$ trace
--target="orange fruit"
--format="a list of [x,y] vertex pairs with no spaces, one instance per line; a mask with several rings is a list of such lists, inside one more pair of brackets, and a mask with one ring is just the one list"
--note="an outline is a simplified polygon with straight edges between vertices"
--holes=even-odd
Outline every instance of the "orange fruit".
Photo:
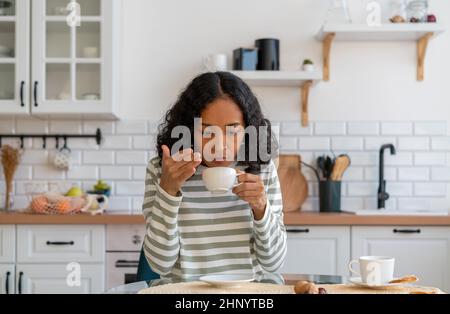
[[72,208],[70,200],[60,200],[53,204],[53,207],[55,211],[59,214],[66,214],[70,212]]
[[48,204],[49,204],[46,197],[44,196],[38,196],[33,198],[31,204],[31,208],[34,212],[39,213],[44,213],[46,212],[48,208]]

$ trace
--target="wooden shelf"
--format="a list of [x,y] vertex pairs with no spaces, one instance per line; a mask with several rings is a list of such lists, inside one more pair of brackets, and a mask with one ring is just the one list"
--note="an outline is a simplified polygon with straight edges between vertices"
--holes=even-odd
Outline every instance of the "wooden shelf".
[[304,127],[308,126],[309,122],[308,110],[309,104],[309,93],[312,86],[322,80],[322,74],[318,71],[311,72],[301,71],[233,71],[232,73],[238,76],[252,86],[266,86],[280,87],[284,86],[291,87],[301,87],[301,120]]
[[380,26],[370,26],[366,24],[327,24],[323,25],[316,38],[323,42],[323,76],[325,81],[329,81],[330,65],[330,56],[331,46],[333,41],[417,41],[417,80],[421,82],[424,78],[424,61],[429,40],[434,36],[438,35],[444,32],[445,28],[441,25],[437,23],[403,23],[399,24],[384,24]]

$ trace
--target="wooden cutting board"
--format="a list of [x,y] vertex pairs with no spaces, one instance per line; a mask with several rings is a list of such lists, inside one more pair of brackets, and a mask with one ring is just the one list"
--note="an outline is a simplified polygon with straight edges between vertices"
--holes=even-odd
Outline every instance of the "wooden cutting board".
[[306,179],[301,171],[301,155],[280,155],[277,162],[278,172],[283,200],[283,211],[288,212],[299,211],[308,196],[308,185]]

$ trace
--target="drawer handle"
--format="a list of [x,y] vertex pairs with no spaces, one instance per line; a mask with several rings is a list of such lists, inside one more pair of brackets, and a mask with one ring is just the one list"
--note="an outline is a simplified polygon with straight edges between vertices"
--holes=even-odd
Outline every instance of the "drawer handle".
[[9,270],[6,274],[5,286],[5,290],[6,294],[9,294],[9,280],[11,273]]
[[24,273],[22,272],[19,273],[18,288],[18,294],[22,294],[22,280]]
[[413,233],[421,233],[421,229],[393,229],[393,232],[396,233],[412,234]]
[[115,267],[118,268],[137,268],[139,263],[139,261],[129,260],[117,260],[115,264]]
[[74,241],[62,242],[64,241],[57,241],[53,242],[51,241],[47,241],[46,243],[48,246],[53,245],[61,246],[68,245],[74,245]]
[[310,230],[306,228],[307,229],[295,229],[287,230],[288,233],[309,233]]

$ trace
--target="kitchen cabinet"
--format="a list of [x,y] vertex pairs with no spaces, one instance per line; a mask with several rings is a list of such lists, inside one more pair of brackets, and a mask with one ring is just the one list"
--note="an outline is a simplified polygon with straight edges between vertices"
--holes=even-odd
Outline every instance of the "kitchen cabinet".
[[18,264],[16,273],[17,283],[16,293],[21,294],[79,294],[104,293],[104,269],[103,265],[80,264],[80,282],[71,281],[71,269],[67,270],[67,264],[47,264],[43,265],[35,264]]
[[0,225],[0,263],[15,263],[15,225]]
[[[8,53],[2,58],[0,53],[0,114],[30,114],[43,117],[75,117],[116,118],[118,107],[118,75],[117,70],[119,48],[118,41],[120,31],[119,18],[121,0],[80,0],[73,2],[66,0],[14,0],[10,15],[0,17],[0,43],[5,42],[4,46]],[[75,26],[69,26],[72,17],[79,18],[80,24]]]
[[13,264],[0,264],[0,294],[14,294],[15,292],[14,288],[15,284],[15,265]]
[[280,272],[284,274],[294,274],[296,273],[309,274],[340,275],[347,276],[347,267],[350,257],[350,227],[303,226],[301,227],[288,227],[287,232],[287,255],[283,266]]
[[445,291],[450,291],[450,227],[426,227],[422,226],[394,227],[389,227],[352,227],[352,257],[355,258],[366,255],[376,255],[391,256],[395,257],[395,276],[401,276],[411,274],[417,275],[420,279],[419,284],[427,286],[439,287]]

